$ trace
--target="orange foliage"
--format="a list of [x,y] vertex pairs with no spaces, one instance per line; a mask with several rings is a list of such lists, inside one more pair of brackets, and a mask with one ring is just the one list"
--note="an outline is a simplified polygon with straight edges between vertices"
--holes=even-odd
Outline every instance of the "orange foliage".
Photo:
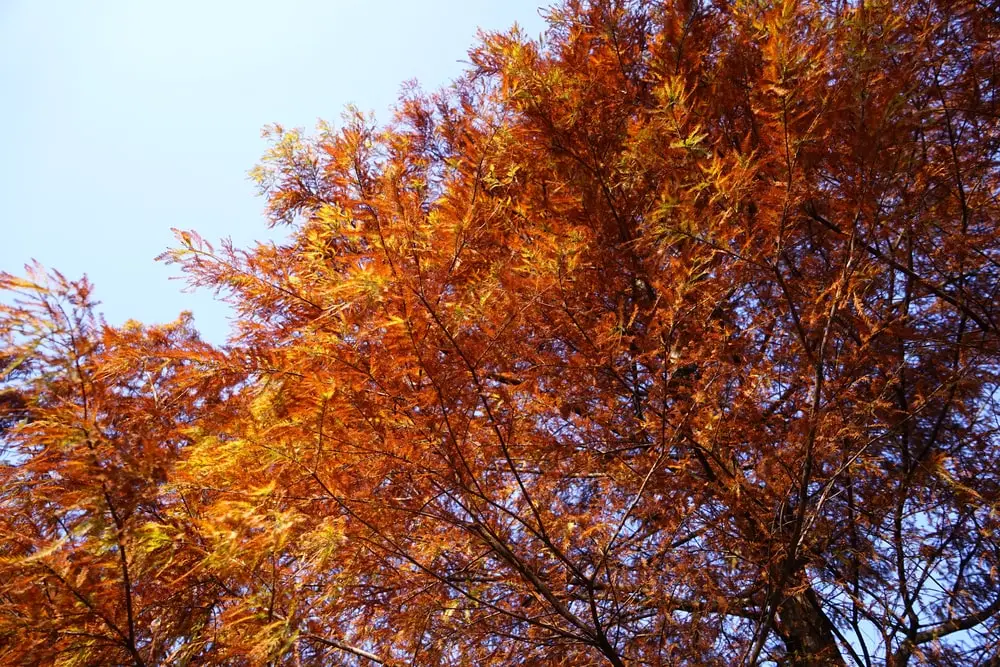
[[170,325],[109,327],[93,314],[88,285],[35,269],[27,278],[0,277],[12,297],[0,309],[5,378],[0,397],[0,662],[7,664],[831,665],[994,664],[1000,651],[998,369],[1000,222],[998,15],[995,3],[954,0],[837,1],[570,0],[550,11],[544,42],[516,32],[484,36],[466,76],[441,94],[406,93],[387,129],[354,112],[310,137],[275,126],[258,178],[275,224],[288,224],[289,241],[242,250],[185,232],[164,259],[233,304],[239,317],[230,344],[218,349],[200,341],[187,316]]

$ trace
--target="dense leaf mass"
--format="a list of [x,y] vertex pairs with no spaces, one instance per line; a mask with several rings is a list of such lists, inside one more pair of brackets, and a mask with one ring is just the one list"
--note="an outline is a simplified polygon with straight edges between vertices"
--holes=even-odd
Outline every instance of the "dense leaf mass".
[[288,225],[288,242],[240,249],[183,231],[165,259],[233,304],[238,315],[229,345],[201,342],[187,315],[171,325],[111,327],[94,314],[89,285],[34,267],[25,278],[2,274],[0,424],[0,658],[2,664],[831,665],[997,665],[1000,660],[1000,440],[998,416],[1000,247],[1000,8],[990,0],[569,0],[550,11],[541,41],[514,31],[483,36],[464,78],[436,95],[409,89],[388,128],[354,111],[311,136],[272,126],[270,150],[256,171],[274,223]]

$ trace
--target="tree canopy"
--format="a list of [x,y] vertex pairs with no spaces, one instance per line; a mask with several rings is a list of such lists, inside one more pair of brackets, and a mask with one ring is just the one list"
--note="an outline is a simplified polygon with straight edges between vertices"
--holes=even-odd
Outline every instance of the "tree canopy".
[[463,78],[437,94],[408,89],[387,127],[356,111],[310,135],[273,125],[269,150],[255,171],[274,225],[287,225],[288,241],[241,249],[184,231],[162,259],[178,265],[192,285],[217,291],[237,312],[231,340],[222,347],[201,341],[188,314],[169,324],[108,326],[95,311],[90,285],[35,266],[23,277],[0,273],[0,366],[0,664],[547,665],[996,665],[1000,659],[1000,415],[998,411],[1000,250],[1000,10],[996,2],[965,0],[568,0],[548,11],[548,29],[539,41],[517,31],[482,36]]

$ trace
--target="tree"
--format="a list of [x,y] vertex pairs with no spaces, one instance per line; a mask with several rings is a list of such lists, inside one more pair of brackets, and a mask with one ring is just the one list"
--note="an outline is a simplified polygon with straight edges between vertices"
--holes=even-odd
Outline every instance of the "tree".
[[310,138],[275,126],[258,177],[275,224],[288,224],[289,241],[241,250],[185,232],[164,259],[231,301],[239,316],[230,345],[217,349],[200,341],[187,318],[166,326],[112,328],[94,316],[86,282],[3,275],[3,287],[23,294],[0,314],[8,370],[0,416],[6,450],[0,481],[0,655],[6,663],[817,665],[995,664],[1000,657],[998,354],[1000,230],[998,6],[975,1],[755,2],[569,0],[549,12],[545,40],[533,42],[516,30],[483,37],[466,77],[437,95],[408,91],[387,129],[354,112]]

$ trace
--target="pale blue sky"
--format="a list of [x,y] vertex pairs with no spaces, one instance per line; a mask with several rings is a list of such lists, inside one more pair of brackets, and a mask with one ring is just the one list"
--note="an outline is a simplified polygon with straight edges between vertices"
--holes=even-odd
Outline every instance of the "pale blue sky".
[[259,132],[266,123],[312,128],[319,117],[336,122],[349,102],[385,120],[403,82],[416,77],[426,91],[444,85],[460,73],[478,29],[505,29],[516,21],[532,36],[544,28],[536,7],[544,0],[269,0],[0,0],[0,125],[5,132],[0,160],[0,270],[21,273],[23,264],[33,258],[74,278],[86,272],[96,286],[96,294],[110,323],[132,318],[152,323],[174,319],[181,310],[192,310],[205,337],[219,343],[225,338],[227,309],[204,293],[181,294],[182,282],[167,280],[178,272],[152,260],[173,242],[169,227],[192,228],[211,241],[229,235],[240,245],[267,236],[260,200],[245,175],[267,147]]

